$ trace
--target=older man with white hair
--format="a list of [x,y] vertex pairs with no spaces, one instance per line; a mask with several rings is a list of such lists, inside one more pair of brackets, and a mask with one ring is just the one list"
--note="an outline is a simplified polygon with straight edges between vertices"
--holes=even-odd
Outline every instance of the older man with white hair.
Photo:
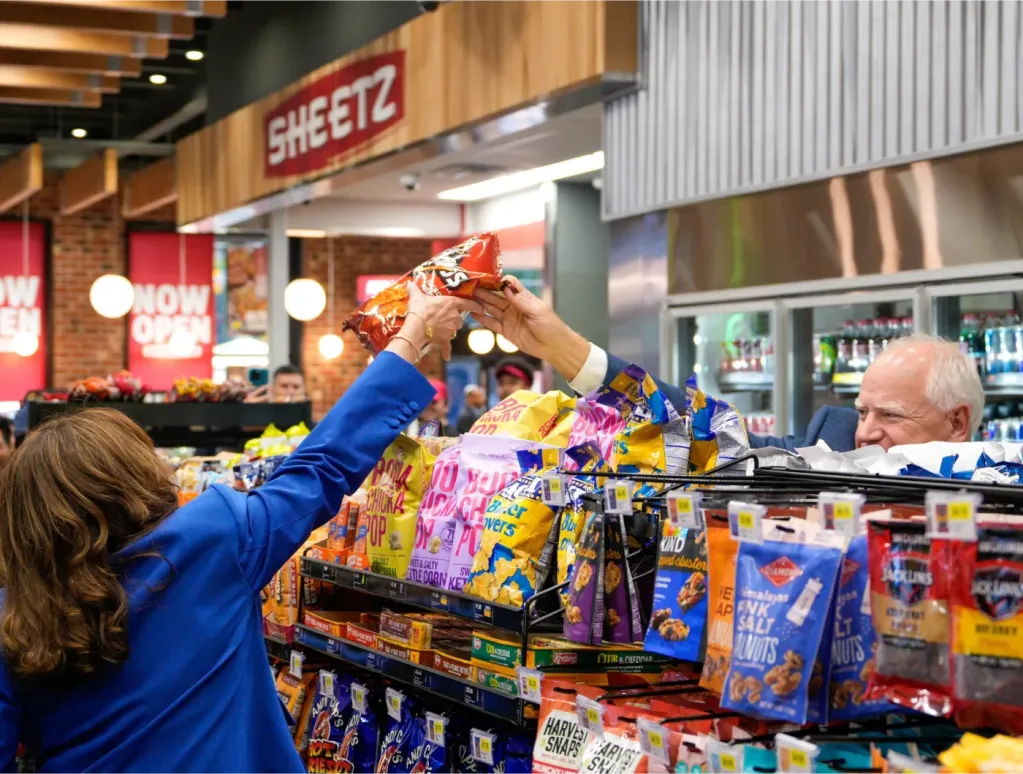
[[[981,423],[984,403],[983,389],[972,359],[961,352],[955,343],[919,333],[893,342],[865,373],[855,409],[829,406],[816,412],[803,436],[750,436],[751,447],[775,446],[789,450],[823,441],[834,451],[848,451],[861,446],[878,445],[886,449],[899,445],[939,441],[954,442],[969,441]],[[476,319],[495,333],[502,334],[525,353],[546,361],[582,395],[607,386],[627,363],[590,343],[566,325],[546,303],[529,292],[516,279],[511,277],[502,295],[480,290],[475,297],[483,304],[487,314]],[[658,382],[668,399],[678,406],[685,406],[685,394],[678,387]]]

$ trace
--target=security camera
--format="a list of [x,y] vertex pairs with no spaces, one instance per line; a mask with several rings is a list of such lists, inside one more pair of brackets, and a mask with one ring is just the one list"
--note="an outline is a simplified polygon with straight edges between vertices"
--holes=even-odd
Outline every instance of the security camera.
[[400,176],[400,182],[404,189],[408,191],[417,191],[420,187],[420,178],[418,174],[407,173]]
[[440,2],[436,0],[418,0],[417,5],[419,6],[421,13],[430,13],[434,12],[439,8]]

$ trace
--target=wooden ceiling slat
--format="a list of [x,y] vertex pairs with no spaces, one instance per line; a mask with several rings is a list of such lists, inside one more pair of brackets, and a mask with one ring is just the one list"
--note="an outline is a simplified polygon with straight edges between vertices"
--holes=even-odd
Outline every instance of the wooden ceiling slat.
[[141,61],[133,58],[98,54],[50,52],[0,48],[0,65],[17,66],[69,72],[94,73],[113,76],[138,77],[141,73]]
[[97,92],[63,89],[35,89],[7,87],[0,87],[0,104],[4,103],[28,105],[55,105],[72,107],[97,108],[101,106],[102,102],[101,94]]
[[0,166],[0,214],[20,204],[26,199],[41,190],[43,182],[42,146],[36,143],[25,147],[19,154]]
[[112,9],[135,12],[162,13],[184,16],[201,16],[221,18],[227,14],[227,0],[204,0],[198,13],[192,11],[193,3],[186,0],[23,0],[32,3],[71,6],[100,9]]
[[126,218],[135,218],[177,201],[176,166],[173,156],[140,169],[125,178],[122,215]]
[[58,72],[35,68],[0,65],[0,87],[73,89],[87,91],[98,91],[102,93],[115,93],[119,91],[120,83],[119,78],[94,74]]
[[109,197],[116,194],[118,186],[118,163],[117,152],[112,149],[108,149],[64,174],[60,183],[60,213],[65,216],[73,214]]
[[69,29],[22,24],[0,23],[0,47],[45,51],[58,51],[114,55],[137,58],[165,58],[170,50],[166,39],[105,33],[85,32]]
[[167,14],[146,14],[127,11],[71,7],[62,8],[58,10],[35,5],[15,2],[2,2],[0,6],[0,22],[37,25],[51,27],[75,28],[84,31],[152,36],[161,38],[190,39],[194,36],[195,23],[192,18]]

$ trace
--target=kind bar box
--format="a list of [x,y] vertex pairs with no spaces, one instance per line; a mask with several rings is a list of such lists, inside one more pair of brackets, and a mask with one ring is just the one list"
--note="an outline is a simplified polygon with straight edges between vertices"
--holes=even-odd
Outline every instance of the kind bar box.
[[666,665],[672,663],[671,659],[663,655],[646,652],[638,646],[621,645],[615,646],[584,646],[566,640],[538,635],[534,635],[529,638],[526,666],[533,669],[562,666],[571,667],[593,667],[600,670],[652,673],[658,672]]
[[428,621],[394,613],[386,610],[381,613],[379,632],[380,637],[393,643],[417,650],[430,650],[433,624]]
[[472,661],[479,666],[493,666],[514,672],[523,662],[522,640],[512,639],[509,634],[477,629],[473,631],[472,644]]

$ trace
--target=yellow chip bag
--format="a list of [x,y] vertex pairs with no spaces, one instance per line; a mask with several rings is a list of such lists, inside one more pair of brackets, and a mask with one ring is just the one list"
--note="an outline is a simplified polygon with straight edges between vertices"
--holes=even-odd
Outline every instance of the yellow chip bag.
[[687,405],[685,409],[691,420],[691,449],[689,457],[689,472],[701,473],[731,461],[747,453],[749,449],[748,437],[741,416],[731,405],[707,395],[698,389],[695,374],[687,380]]
[[543,476],[558,469],[560,462],[560,451],[556,449],[543,449],[536,451],[519,451],[517,455],[523,475],[497,493],[491,500],[485,512],[482,536],[463,592],[488,601],[519,607],[542,587],[549,572],[557,532],[554,508],[543,502]]
[[547,444],[563,448],[567,446],[573,422],[576,399],[557,391],[552,391],[542,395],[528,390],[519,390],[483,415],[471,428],[470,434],[477,435],[510,437],[530,441],[542,441]]
[[435,456],[416,440],[402,435],[389,446],[364,484],[366,490],[367,552],[371,570],[376,573],[402,579],[406,577],[415,542],[417,515],[424,491],[431,477]]

